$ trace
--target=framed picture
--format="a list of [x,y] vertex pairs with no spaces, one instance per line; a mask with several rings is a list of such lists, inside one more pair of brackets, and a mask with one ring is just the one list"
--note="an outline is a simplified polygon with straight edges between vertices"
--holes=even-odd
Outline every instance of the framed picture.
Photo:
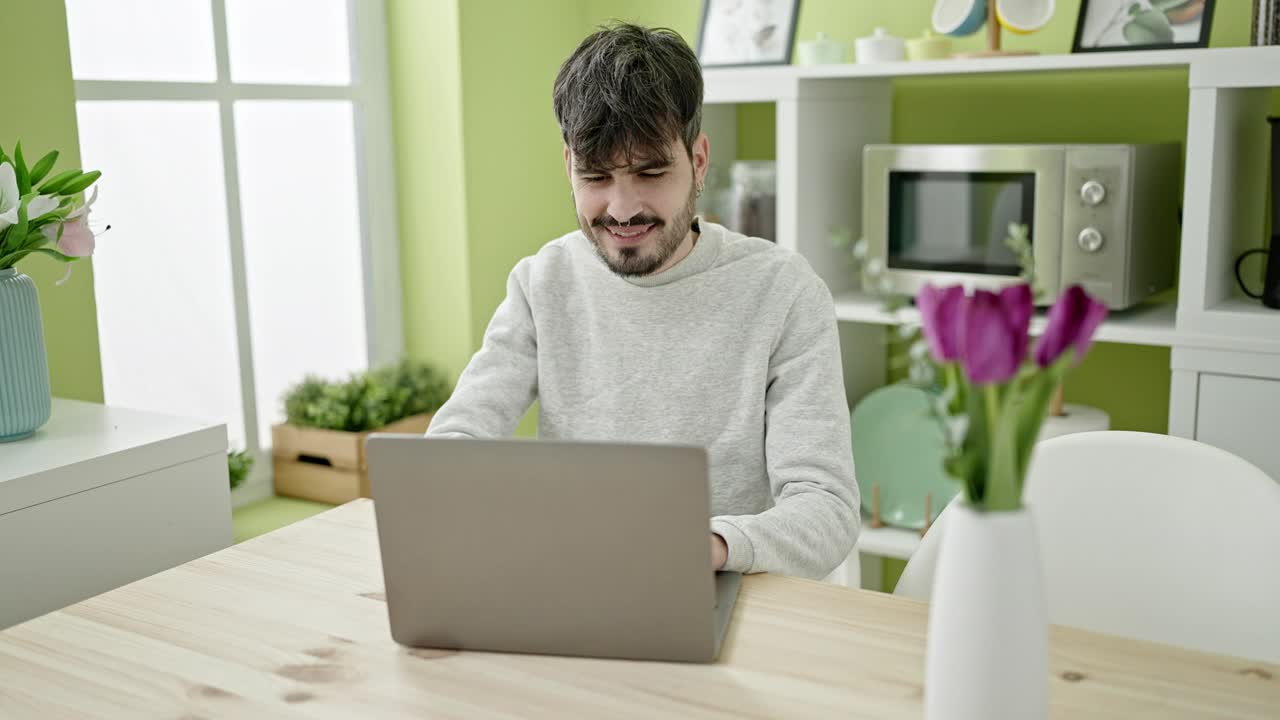
[[698,57],[703,67],[789,64],[793,47],[798,13],[799,0],[705,0],[699,32]]
[[1087,52],[1187,48],[1202,48],[1208,45],[1215,0],[1081,0],[1072,52]]

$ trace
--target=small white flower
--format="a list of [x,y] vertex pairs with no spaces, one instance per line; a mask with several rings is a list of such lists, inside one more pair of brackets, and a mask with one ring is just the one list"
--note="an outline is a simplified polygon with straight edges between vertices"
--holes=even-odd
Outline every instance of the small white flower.
[[909,379],[913,384],[925,386],[933,384],[935,378],[932,366],[926,363],[918,362],[912,362],[909,367]]
[[969,425],[969,417],[966,415],[958,415],[947,418],[946,423],[946,429],[949,443],[951,447],[961,447],[964,443]]
[[[15,171],[12,165],[7,162],[0,165],[0,231],[17,223],[21,198],[19,194]],[[60,203],[59,199],[55,196],[45,195],[38,195],[28,203],[28,220],[34,220],[57,209]]]
[[909,356],[914,361],[922,360],[928,355],[929,351],[927,342],[923,340],[917,340],[916,342],[912,343],[909,349]]

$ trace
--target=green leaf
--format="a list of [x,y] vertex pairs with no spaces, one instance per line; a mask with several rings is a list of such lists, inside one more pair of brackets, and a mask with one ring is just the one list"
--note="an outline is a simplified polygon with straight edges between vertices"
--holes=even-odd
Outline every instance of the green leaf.
[[29,229],[29,221],[28,217],[29,203],[33,196],[27,195],[20,200],[18,210],[18,222],[10,227],[10,232],[9,239],[12,244],[20,246],[26,240]]
[[1070,361],[1072,353],[1065,353],[1053,365],[1029,378],[1024,385],[1017,404],[1013,409],[1016,420],[1017,469],[1018,477],[1025,481],[1031,457],[1055,390],[1060,384]]
[[2,147],[0,147],[0,164],[2,164],[8,160],[8,157]]
[[3,270],[11,268],[23,257],[30,252],[28,251],[22,251],[1,255],[0,256],[0,270]]
[[69,256],[49,248],[34,248],[25,252],[42,254],[64,263],[69,263],[76,262],[80,258]]
[[233,490],[243,483],[248,476],[254,464],[254,457],[244,450],[238,451],[229,451],[227,455],[228,470],[230,486]]
[[1011,407],[1017,402],[1018,394],[1014,389],[991,385],[982,389],[992,430],[988,471],[985,509],[992,511],[1012,511],[1021,507],[1021,480],[1017,473],[1016,460],[1016,414]]
[[74,262],[80,258],[68,256],[62,253],[49,248],[39,247],[27,247],[8,254],[0,258],[0,269],[9,268],[28,255],[33,254],[42,254],[64,263],[69,263]]
[[86,189],[101,176],[101,171],[91,171],[84,174],[68,183],[58,190],[58,194],[63,195],[73,195]]
[[67,170],[51,178],[38,189],[41,194],[55,194],[68,182],[80,176],[81,171],[76,168],[71,170]]
[[976,507],[981,507],[986,498],[989,446],[991,434],[987,408],[984,402],[982,393],[975,388],[967,394],[965,401],[965,412],[969,419],[968,429],[960,455],[955,464],[957,470],[964,473],[957,478],[963,481],[968,501]]
[[48,173],[54,165],[59,154],[55,149],[41,158],[31,170],[30,174],[29,183],[33,186],[39,183]]
[[31,186],[27,169],[22,154],[20,142],[15,146],[14,163],[19,195],[25,195],[31,191]]

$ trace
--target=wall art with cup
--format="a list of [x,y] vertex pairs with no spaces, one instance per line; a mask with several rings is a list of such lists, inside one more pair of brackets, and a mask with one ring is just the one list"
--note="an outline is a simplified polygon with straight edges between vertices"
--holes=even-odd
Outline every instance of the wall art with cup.
[[68,265],[60,285],[70,276],[71,263],[94,252],[96,237],[89,225],[90,207],[96,198],[96,191],[86,200],[83,195],[100,178],[100,172],[69,169],[53,174],[59,152],[51,150],[31,166],[26,165],[20,141],[9,156],[0,146],[0,443],[29,437],[49,420],[52,404],[47,360],[37,288],[34,281],[14,266],[29,255],[39,255]]
[[926,717],[968,719],[1001,717],[1046,718],[1048,713],[1048,627],[1033,510],[1022,505],[1022,492],[1037,440],[1054,393],[1068,370],[1085,356],[1108,308],[1077,285],[1068,288],[1049,310],[1044,331],[1033,347],[1029,332],[1034,310],[1032,285],[1024,282],[995,291],[927,286],[916,297],[927,352],[912,353],[917,362],[927,364],[942,388],[933,409],[947,436],[946,474],[961,484],[962,492],[952,508],[938,560],[929,615],[925,676]]

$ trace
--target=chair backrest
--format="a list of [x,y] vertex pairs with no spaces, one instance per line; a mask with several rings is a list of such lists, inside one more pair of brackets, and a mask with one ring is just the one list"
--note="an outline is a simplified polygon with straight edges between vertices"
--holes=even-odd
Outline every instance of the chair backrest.
[[[1280,484],[1248,462],[1221,449],[1187,439],[1144,433],[1105,431],[1062,436],[1038,444],[1023,498],[1034,513],[1040,541],[1050,622],[1112,634],[1280,663]],[[938,547],[945,537],[947,512],[943,512],[910,562],[895,593],[927,599]]]

